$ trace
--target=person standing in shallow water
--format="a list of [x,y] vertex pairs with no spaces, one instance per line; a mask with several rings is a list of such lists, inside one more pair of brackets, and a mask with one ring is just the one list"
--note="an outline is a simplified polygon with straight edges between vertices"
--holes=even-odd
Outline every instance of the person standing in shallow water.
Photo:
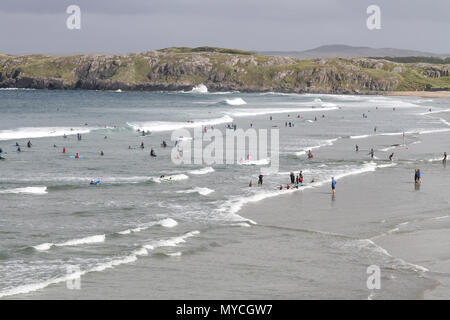
[[416,184],[420,184],[421,182],[421,173],[420,169],[416,169],[415,174],[415,182]]
[[335,179],[334,178],[333,176],[331,179],[332,195],[335,196],[336,192],[336,183],[337,183]]

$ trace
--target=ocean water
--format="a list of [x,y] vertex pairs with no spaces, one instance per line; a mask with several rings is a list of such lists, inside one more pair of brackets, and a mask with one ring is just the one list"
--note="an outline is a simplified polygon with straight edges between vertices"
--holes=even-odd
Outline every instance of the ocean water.
[[[205,255],[226,265],[236,259],[229,249],[237,243],[266,247],[267,253],[252,256],[248,271],[258,272],[258,261],[267,261],[265,255],[277,256],[276,248],[281,243],[292,243],[297,253],[306,259],[305,265],[314,277],[324,279],[323,283],[314,283],[307,277],[298,277],[298,268],[277,263],[264,264],[274,276],[283,269],[285,281],[270,289],[253,286],[258,298],[280,297],[325,298],[362,298],[363,285],[349,283],[346,291],[325,276],[325,266],[334,263],[339,245],[339,254],[346,257],[345,264],[335,264],[345,273],[370,258],[398,266],[398,260],[386,261],[385,250],[370,239],[355,241],[328,241],[308,234],[298,248],[295,234],[285,233],[273,238],[265,237],[256,214],[250,218],[242,214],[243,208],[253,204],[297,192],[305,194],[328,184],[331,177],[346,180],[387,170],[402,174],[412,165],[429,166],[441,162],[443,150],[428,151],[419,149],[401,158],[394,156],[394,162],[387,161],[388,155],[400,148],[420,146],[426,138],[450,133],[449,100],[398,97],[263,93],[248,94],[236,92],[215,94],[200,90],[170,93],[79,91],[0,90],[0,147],[4,152],[0,165],[0,297],[26,297],[30,294],[41,293],[63,283],[74,274],[68,274],[68,266],[77,266],[77,276],[126,278],[127,270],[138,263],[145,263],[161,277],[169,277],[161,269],[173,258],[181,269],[184,261],[191,267],[203,260]],[[226,132],[225,125],[235,123],[238,128],[279,129],[280,171],[265,176],[263,187],[255,186],[261,169],[271,163],[268,159],[237,160],[232,164],[177,165],[171,161],[172,146],[171,133],[177,129],[212,128]],[[398,269],[398,273],[412,272],[399,278],[403,286],[394,286],[386,297],[390,298],[410,284],[425,291],[431,285],[422,279],[427,268],[411,263]],[[430,217],[419,210],[415,221],[426,217],[423,224],[409,224],[422,231],[448,221],[440,215]],[[277,190],[289,182],[289,171],[305,173],[305,185],[299,189]],[[158,289],[159,296],[170,298],[190,298],[179,291],[168,279]],[[376,233],[379,227],[368,221],[358,221],[358,232]],[[235,298],[236,292],[224,283],[216,289],[220,297]],[[328,224],[326,234],[340,233],[344,238],[351,233]],[[296,279],[298,291],[292,292],[290,275]],[[448,204],[435,203],[435,211],[445,210]],[[321,155],[307,160],[307,150]],[[207,281],[199,282],[199,292],[208,287]],[[374,161],[367,154],[372,146],[375,150]],[[123,298],[139,296],[139,292],[130,292]],[[360,152],[355,157],[354,144],[360,145]],[[155,149],[157,157],[149,157],[151,147]],[[143,137],[136,129],[152,132]],[[90,185],[90,180],[101,180],[99,185]],[[202,273],[211,271],[202,263]],[[133,276],[139,279],[139,270],[133,270]],[[21,146],[22,152],[16,152],[16,142]],[[163,140],[168,143],[167,149],[160,146]],[[70,158],[77,153],[81,155],[81,159]],[[25,146],[30,139],[32,148]],[[250,179],[255,187],[249,188]]]

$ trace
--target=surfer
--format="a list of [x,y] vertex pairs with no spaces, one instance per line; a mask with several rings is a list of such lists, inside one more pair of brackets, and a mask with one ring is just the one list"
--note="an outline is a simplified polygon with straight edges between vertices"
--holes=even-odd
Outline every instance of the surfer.
[[393,159],[394,153],[393,153],[389,156],[389,160],[392,161]]
[[249,185],[249,187],[252,187],[252,180],[250,180]]
[[79,153],[76,153],[75,158],[78,159],[80,158]]
[[355,151],[358,152],[359,151],[359,147],[356,143],[355,147]]
[[[443,162],[446,162],[447,160],[447,154],[445,151],[444,154]],[[0,148],[0,152],[1,154],[1,150]]]
[[308,159],[310,159],[314,158],[314,155],[313,155],[311,150],[309,150],[308,153]]
[[258,178],[258,185],[261,185],[262,187],[263,181],[263,176],[261,173]]
[[104,152],[102,150],[100,153],[101,156],[104,156]]
[[370,153],[369,153],[371,157],[372,160],[374,157],[374,152],[373,148],[371,148]]
[[92,179],[90,182],[90,185],[94,185],[94,181]]
[[331,179],[331,182],[332,192],[333,196],[334,196],[336,192],[336,183],[337,183],[335,179],[334,178],[333,176]]
[[27,147],[30,148],[31,148],[32,145],[30,139],[27,143]]

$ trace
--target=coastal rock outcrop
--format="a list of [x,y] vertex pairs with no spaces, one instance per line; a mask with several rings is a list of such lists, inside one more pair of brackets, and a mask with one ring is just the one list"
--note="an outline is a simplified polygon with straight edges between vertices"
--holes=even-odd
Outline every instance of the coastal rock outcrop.
[[201,83],[207,86],[210,91],[226,91],[235,90],[250,92],[278,91],[283,92],[354,93],[376,93],[400,90],[422,90],[447,84],[450,89],[449,65],[413,64],[394,63],[386,60],[363,58],[339,58],[300,60],[288,57],[266,56],[240,50],[204,47],[198,48],[171,48],[134,54],[120,55],[81,55],[57,57],[45,55],[26,55],[22,56],[0,55],[0,88],[73,89],[106,90],[189,90]]

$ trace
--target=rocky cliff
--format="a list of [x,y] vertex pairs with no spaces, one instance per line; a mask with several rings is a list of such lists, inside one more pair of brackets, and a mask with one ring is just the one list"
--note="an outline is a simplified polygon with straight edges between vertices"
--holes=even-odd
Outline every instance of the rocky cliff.
[[343,59],[339,58],[300,60],[294,58],[275,56],[265,56],[246,51],[205,47],[198,48],[171,48],[135,54],[119,55],[80,55],[59,57],[42,55],[26,55],[22,56],[0,55],[0,88],[73,89],[115,90],[189,90],[199,84],[205,84],[210,91],[227,91],[260,92],[264,91],[334,93],[378,93],[387,91],[422,90],[433,88],[450,88],[449,65],[413,64],[404,64],[387,61],[364,58]]

